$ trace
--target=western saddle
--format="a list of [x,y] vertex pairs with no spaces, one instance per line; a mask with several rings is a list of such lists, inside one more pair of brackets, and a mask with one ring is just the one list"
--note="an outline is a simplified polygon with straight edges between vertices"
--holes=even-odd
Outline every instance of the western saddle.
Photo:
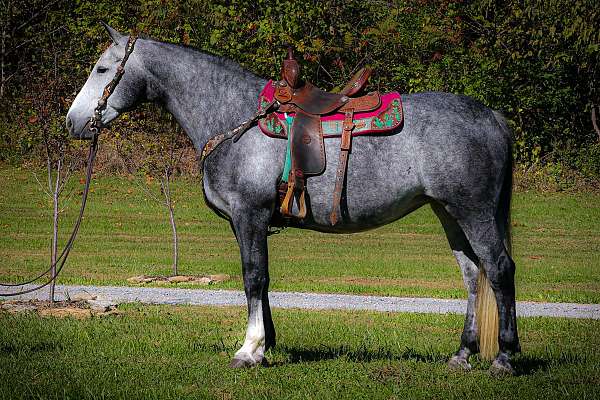
[[[200,159],[200,171],[203,171],[203,163],[211,153],[225,141],[232,139],[234,144],[255,122],[266,136],[287,140],[286,160],[279,188],[280,215],[275,217],[276,225],[286,226],[291,218],[304,219],[307,213],[305,197],[307,177],[323,174],[326,167],[324,138],[340,137],[340,153],[334,188],[330,222],[332,226],[338,224],[341,212],[340,207],[353,136],[372,134],[392,134],[399,132],[404,120],[401,95],[397,92],[380,93],[376,91],[361,95],[371,73],[371,69],[364,68],[357,72],[343,89],[338,93],[326,92],[300,79],[300,67],[290,48],[281,70],[281,80],[268,82],[260,93],[258,109],[253,117],[231,130],[214,136],[203,147]],[[294,213],[293,206],[296,202],[298,212]]]
[[348,157],[351,147],[352,132],[354,128],[353,118],[354,112],[375,110],[380,104],[380,96],[377,91],[363,96],[357,96],[365,86],[371,73],[371,69],[364,68],[357,72],[340,93],[326,92],[300,79],[300,66],[293,56],[292,50],[288,48],[288,57],[283,62],[281,73],[282,78],[276,85],[274,97],[280,104],[278,111],[286,113],[296,113],[289,135],[291,159],[291,169],[287,178],[287,184],[280,209],[281,213],[284,217],[292,216],[292,206],[296,198],[299,213],[294,217],[302,218],[306,217],[305,186],[306,177],[322,174],[326,168],[325,152],[321,127],[321,116],[333,113],[344,113],[343,131],[341,137],[340,154],[335,183],[330,221],[331,225],[335,225],[339,220],[340,203],[347,167]]

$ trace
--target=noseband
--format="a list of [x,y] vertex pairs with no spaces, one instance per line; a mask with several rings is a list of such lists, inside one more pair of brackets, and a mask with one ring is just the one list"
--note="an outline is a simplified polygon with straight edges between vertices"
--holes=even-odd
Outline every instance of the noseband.
[[[113,94],[125,71],[124,67],[134,49],[137,38],[137,34],[131,34],[126,45],[126,49],[125,54],[113,78],[105,87],[92,116],[89,121],[89,129],[92,134],[86,169],[86,179],[79,214],[74,226],[71,234],[61,254],[49,268],[34,278],[27,281],[14,284],[0,284],[0,286],[7,287],[12,287],[21,286],[35,282],[48,273],[53,271],[53,274],[47,282],[28,289],[10,293],[0,293],[0,297],[18,296],[25,294],[44,288],[56,280],[64,265],[72,248],[82,220],[89,191],[92,174],[93,165],[98,148],[98,138],[100,130],[102,127],[101,120],[103,111],[105,111],[109,97]],[[56,268],[59,262],[60,266]]]

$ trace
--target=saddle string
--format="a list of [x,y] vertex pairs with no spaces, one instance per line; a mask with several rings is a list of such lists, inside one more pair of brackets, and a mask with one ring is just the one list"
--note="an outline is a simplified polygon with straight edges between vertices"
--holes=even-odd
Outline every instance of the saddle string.
[[89,122],[92,135],[88,157],[86,171],[86,179],[79,214],[71,234],[63,250],[55,262],[51,264],[49,268],[34,278],[27,281],[14,284],[4,284],[0,283],[0,286],[7,287],[12,287],[21,286],[35,282],[51,271],[60,261],[60,266],[55,271],[48,281],[32,288],[11,293],[0,293],[0,297],[16,296],[26,294],[41,289],[55,281],[62,270],[75,241],[83,216],[89,191],[92,176],[93,166],[98,148],[98,139],[102,114],[106,108],[108,99],[114,92],[124,72],[125,65],[134,48],[135,43],[138,36],[134,33],[130,35],[127,43],[125,54],[113,78],[105,87],[92,116]]

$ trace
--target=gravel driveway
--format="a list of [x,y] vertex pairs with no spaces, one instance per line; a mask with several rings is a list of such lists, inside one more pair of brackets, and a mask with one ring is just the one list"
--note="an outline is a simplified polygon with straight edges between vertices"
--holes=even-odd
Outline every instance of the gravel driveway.
[[[279,308],[292,308],[322,310],[330,309],[347,310],[366,310],[390,312],[397,312],[451,314],[464,314],[467,301],[452,299],[414,298],[332,294],[284,292],[271,292],[269,296],[272,307]],[[246,300],[243,291],[227,290],[185,289],[153,287],[120,287],[102,286],[56,285],[57,300],[83,293],[94,295],[103,300],[116,303],[139,302],[149,304],[180,304],[225,306],[229,305],[246,306]],[[517,312],[518,316],[535,316],[577,318],[600,319],[600,304],[554,303],[517,302]],[[20,296],[19,299],[47,299],[47,289]],[[8,292],[5,288],[0,288],[0,294]],[[1,296],[0,300],[10,300]]]

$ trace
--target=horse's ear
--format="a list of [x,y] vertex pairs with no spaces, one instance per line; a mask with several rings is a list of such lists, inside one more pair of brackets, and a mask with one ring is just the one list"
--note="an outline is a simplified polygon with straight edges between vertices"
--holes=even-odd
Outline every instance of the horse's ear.
[[105,29],[113,41],[117,45],[123,41],[124,35],[123,35],[113,28],[109,26],[109,25],[102,21],[100,21],[100,23]]

